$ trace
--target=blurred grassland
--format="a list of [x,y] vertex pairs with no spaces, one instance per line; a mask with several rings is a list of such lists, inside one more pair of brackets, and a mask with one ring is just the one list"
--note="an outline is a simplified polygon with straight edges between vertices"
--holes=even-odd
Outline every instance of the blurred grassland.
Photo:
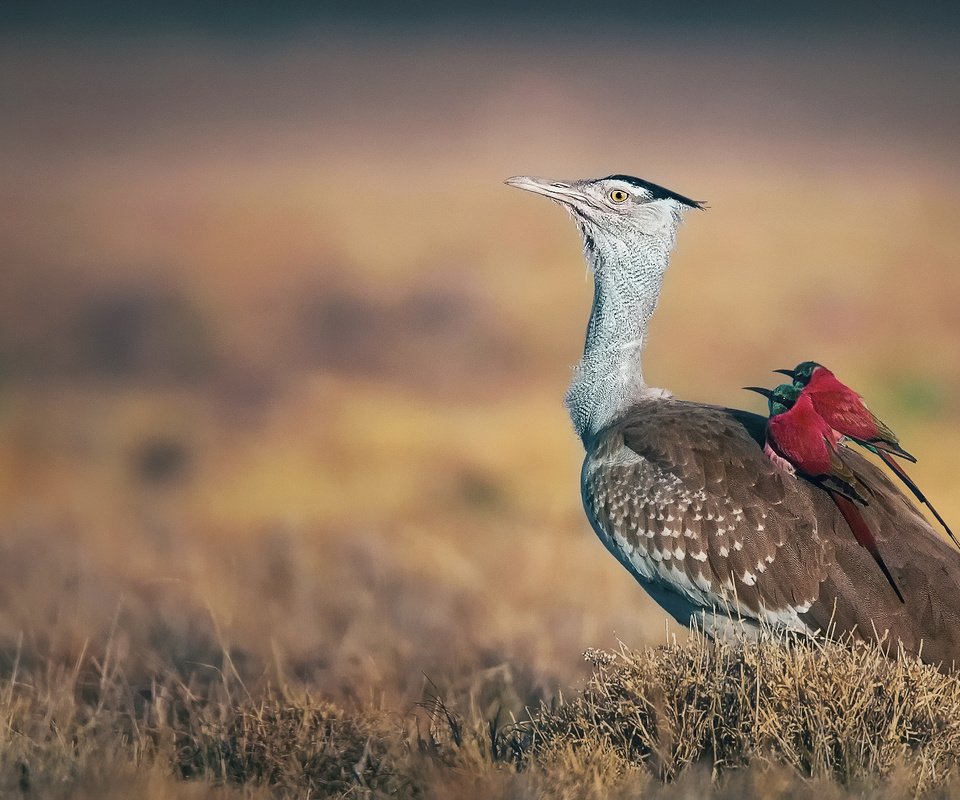
[[159,665],[187,673],[223,663],[225,647],[246,682],[283,677],[331,699],[403,710],[422,695],[425,674],[451,691],[494,694],[511,713],[580,684],[586,673],[579,654],[588,647],[663,642],[665,618],[598,544],[583,518],[577,484],[581,453],[560,400],[581,343],[591,295],[574,229],[559,210],[499,184],[516,172],[575,178],[623,170],[709,201],[710,211],[688,215],[645,355],[647,377],[682,397],[759,409],[738,387],[772,380],[768,370],[816,357],[857,387],[921,460],[913,473],[948,519],[960,519],[960,314],[960,195],[955,147],[960,83],[950,54],[865,44],[853,60],[845,43],[759,42],[730,51],[711,41],[661,42],[641,51],[613,47],[599,63],[589,47],[560,59],[553,48],[504,43],[319,38],[251,48],[188,39],[124,44],[10,42],[0,59],[0,262],[0,666],[83,663],[110,643],[121,650],[130,684],[148,684]]

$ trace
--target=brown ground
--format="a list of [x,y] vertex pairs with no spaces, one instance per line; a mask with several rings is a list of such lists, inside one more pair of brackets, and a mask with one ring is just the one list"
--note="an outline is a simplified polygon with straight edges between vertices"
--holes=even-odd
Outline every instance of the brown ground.
[[[7,722],[0,737],[0,786],[61,787],[66,796],[109,779],[117,796],[206,797],[215,771],[187,784],[170,777],[170,743],[140,754],[127,727],[161,701],[155,680],[200,704],[184,714],[230,714],[302,694],[337,705],[374,742],[409,726],[415,703],[434,693],[466,703],[465,718],[514,713],[584,687],[584,649],[665,642],[665,618],[598,545],[582,517],[577,489],[580,452],[559,401],[580,345],[589,299],[574,230],[558,210],[499,184],[507,175],[637,173],[710,202],[685,228],[649,342],[647,374],[682,397],[760,408],[737,387],[772,380],[766,370],[817,357],[859,388],[920,459],[914,474],[949,519],[960,520],[960,314],[957,70],[946,51],[902,52],[878,40],[851,55],[846,43],[760,43],[730,51],[709,41],[628,51],[609,44],[601,66],[590,53],[563,59],[514,42],[320,38],[251,48],[187,40],[109,45],[19,42],[0,50],[0,84],[9,109],[0,119],[0,655]],[[428,752],[422,767],[439,788],[472,773]],[[487,762],[483,774],[506,795],[539,792],[535,778],[508,778]],[[704,792],[709,772],[691,774],[691,791]]]

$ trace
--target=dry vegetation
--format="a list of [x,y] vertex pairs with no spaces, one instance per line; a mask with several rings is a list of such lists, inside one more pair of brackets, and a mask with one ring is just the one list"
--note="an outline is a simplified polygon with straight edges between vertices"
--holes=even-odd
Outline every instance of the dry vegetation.
[[111,644],[99,658],[87,655],[71,670],[48,663],[32,671],[15,662],[11,675],[0,683],[0,791],[49,797],[108,796],[335,797],[369,796],[606,798],[635,796],[682,797],[711,788],[715,796],[861,794],[895,796],[954,791],[960,742],[960,679],[873,645],[812,642],[765,631],[760,638],[712,643],[698,635],[654,649],[587,652],[594,670],[584,690],[569,700],[559,696],[514,720],[478,690],[448,693],[429,683],[422,702],[400,713],[369,702],[329,702],[284,679],[245,684],[227,651],[219,668],[198,669],[189,677],[172,669],[155,669],[149,684],[131,684],[124,659]]
[[[816,356],[849,376],[922,459],[914,473],[949,518],[960,519],[960,483],[954,466],[960,439],[960,236],[955,149],[953,56],[881,46],[863,53],[870,77],[849,68],[847,44],[808,51],[740,47],[735,61],[706,44],[662,70],[665,52],[623,50],[608,67],[661,79],[611,84],[586,56],[559,63],[526,47],[329,41],[274,44],[251,53],[219,43],[182,41],[115,45],[17,42],[0,49],[0,82],[14,113],[0,118],[0,794],[59,797],[251,797],[391,794],[437,797],[742,796],[949,792],[956,736],[957,681],[870,650],[771,645],[714,648],[683,639],[663,649],[665,618],[596,542],[583,519],[576,486],[580,455],[559,400],[577,352],[589,300],[573,230],[560,212],[498,185],[510,173],[640,172],[712,203],[686,226],[651,337],[647,372],[682,397],[748,405],[737,387],[761,380],[768,369]],[[629,644],[590,668],[581,653]],[[661,111],[652,121],[639,111],[650,88]],[[795,108],[815,108],[798,132]]]

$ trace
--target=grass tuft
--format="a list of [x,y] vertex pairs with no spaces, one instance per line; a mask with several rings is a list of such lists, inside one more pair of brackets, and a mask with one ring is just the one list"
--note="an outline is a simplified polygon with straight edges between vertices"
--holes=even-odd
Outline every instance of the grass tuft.
[[804,777],[832,780],[848,788],[906,773],[913,790],[924,791],[951,778],[960,752],[960,677],[944,674],[901,653],[891,654],[880,644],[817,641],[766,630],[756,640],[710,641],[696,633],[686,642],[656,649],[587,652],[595,671],[582,694],[570,703],[543,709],[504,735],[519,764],[564,762],[594,758],[613,759],[615,775],[642,768],[661,781],[674,781],[693,767],[708,768],[714,778],[749,764],[785,765]]

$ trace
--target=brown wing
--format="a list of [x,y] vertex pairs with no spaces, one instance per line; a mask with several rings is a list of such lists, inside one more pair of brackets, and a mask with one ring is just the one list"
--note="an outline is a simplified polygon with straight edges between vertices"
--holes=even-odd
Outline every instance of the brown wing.
[[601,539],[636,576],[646,582],[667,586],[682,595],[695,607],[714,607],[720,597],[746,617],[801,627],[795,616],[816,600],[832,559],[832,543],[818,533],[818,518],[808,493],[793,491],[798,479],[776,469],[744,426],[724,409],[660,399],[639,405],[629,417],[603,434],[584,464],[584,502]]
[[905,603],[901,604],[893,598],[885,579],[876,569],[870,570],[870,555],[849,536],[841,536],[843,521],[837,510],[819,506],[822,525],[838,531],[834,543],[834,560],[822,585],[820,596],[803,618],[809,625],[824,629],[831,627],[840,632],[853,630],[863,638],[873,638],[875,630],[881,635],[887,632],[892,642],[900,641],[907,652],[921,655],[924,661],[945,666],[960,665],[960,554],[932,529],[928,522],[885,474],[857,452],[847,449],[843,459],[868,490],[869,504],[859,511],[877,539],[881,555],[904,595]]
[[744,412],[663,399],[640,403],[628,417],[601,434],[585,460],[583,478],[584,502],[595,529],[609,549],[645,584],[666,587],[695,606],[709,607],[718,597],[734,595],[741,614],[789,625],[796,619],[811,629],[853,631],[865,639],[886,631],[909,651],[933,663],[960,663],[960,554],[939,537],[905,497],[878,469],[854,452],[844,450],[843,459],[869,491],[869,504],[862,512],[907,602],[901,604],[866,550],[859,546],[827,492],[776,469],[763,453],[759,441],[764,419]]

